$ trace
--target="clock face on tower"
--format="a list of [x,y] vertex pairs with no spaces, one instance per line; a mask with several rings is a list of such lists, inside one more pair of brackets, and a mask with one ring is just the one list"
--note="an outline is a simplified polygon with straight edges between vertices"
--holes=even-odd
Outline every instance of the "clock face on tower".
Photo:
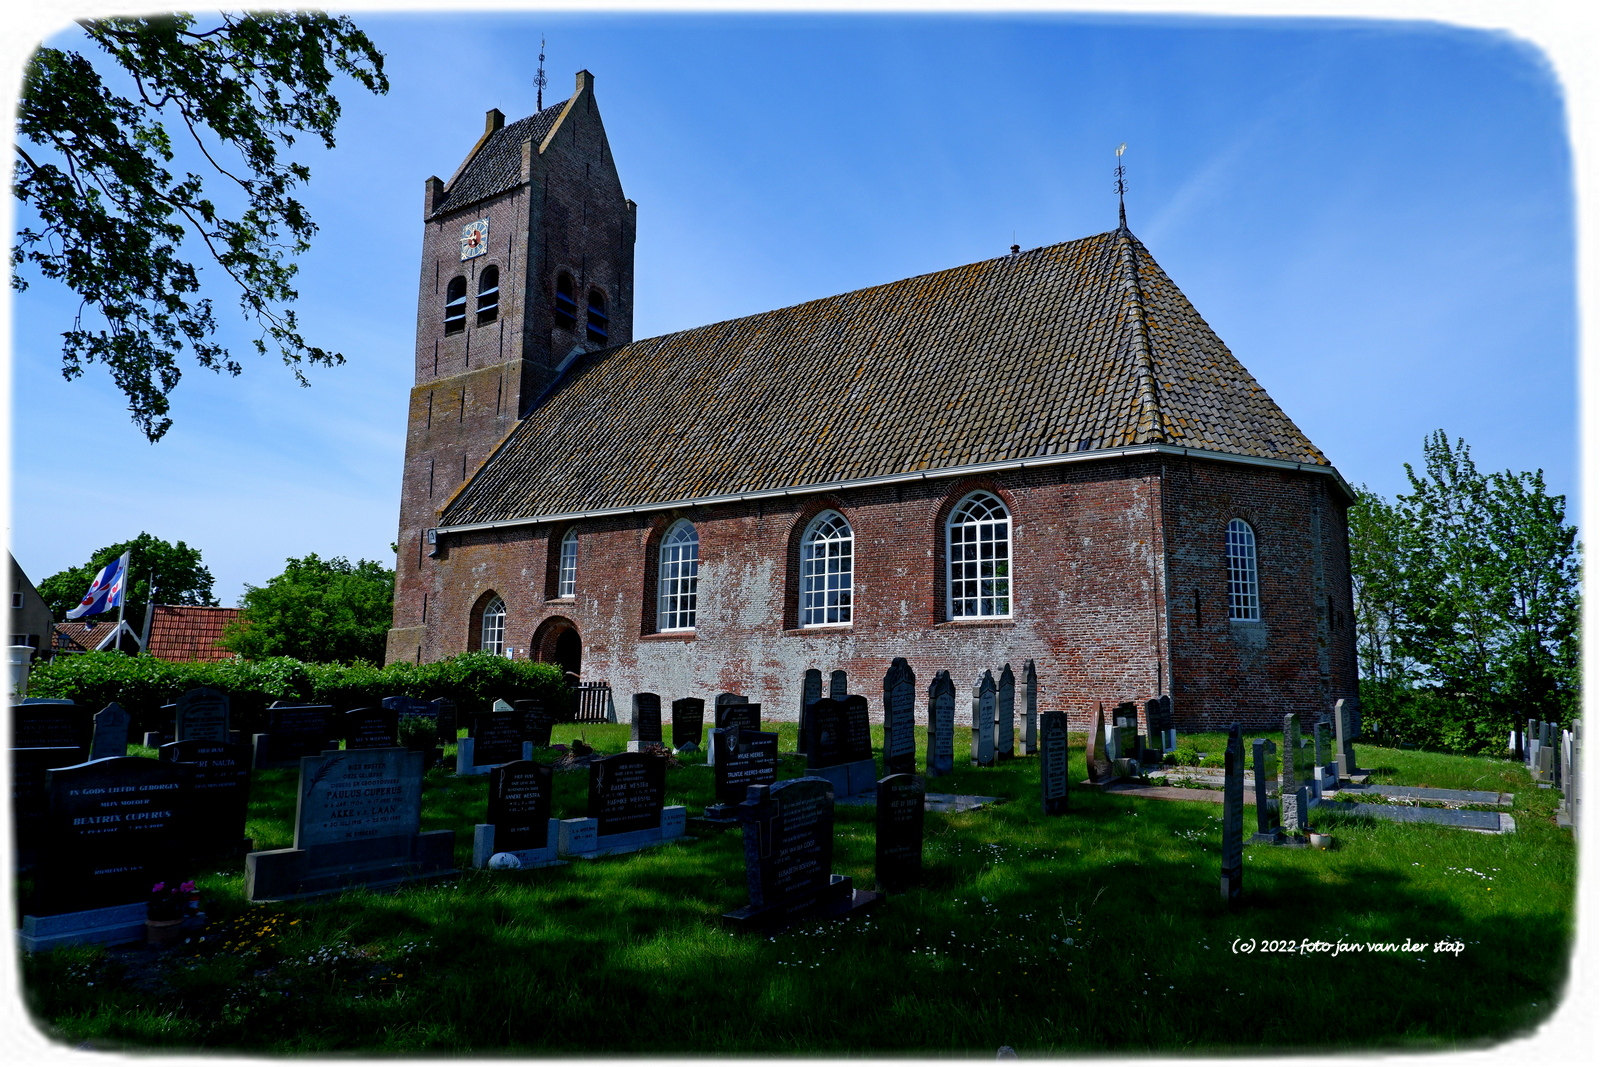
[[460,259],[464,261],[483,254],[487,251],[487,244],[489,223],[486,217],[462,226]]

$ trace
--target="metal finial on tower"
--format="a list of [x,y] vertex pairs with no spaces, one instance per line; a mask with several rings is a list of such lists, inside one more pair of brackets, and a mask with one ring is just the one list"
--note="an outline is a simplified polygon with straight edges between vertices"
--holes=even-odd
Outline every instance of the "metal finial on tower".
[[1125,142],[1120,144],[1116,151],[1118,161],[1116,169],[1116,182],[1115,186],[1119,201],[1119,228],[1126,229],[1126,219],[1124,197],[1126,190],[1125,169],[1120,159],[1128,148]]
[[547,83],[544,67],[545,55],[545,38],[541,34],[541,43],[538,58],[538,67],[534,82],[536,89],[536,110],[542,110],[542,92]]

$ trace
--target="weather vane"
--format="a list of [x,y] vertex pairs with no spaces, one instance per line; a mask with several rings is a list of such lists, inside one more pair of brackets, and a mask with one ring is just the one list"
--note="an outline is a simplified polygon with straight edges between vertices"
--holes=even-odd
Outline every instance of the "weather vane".
[[1126,229],[1126,219],[1124,201],[1124,196],[1126,191],[1125,170],[1121,159],[1127,148],[1127,144],[1123,141],[1116,150],[1116,156],[1118,161],[1116,169],[1116,190],[1119,200],[1119,228]]
[[544,67],[545,55],[545,38],[541,34],[541,42],[536,76],[534,82],[536,89],[536,110],[542,110],[542,92],[547,83]]

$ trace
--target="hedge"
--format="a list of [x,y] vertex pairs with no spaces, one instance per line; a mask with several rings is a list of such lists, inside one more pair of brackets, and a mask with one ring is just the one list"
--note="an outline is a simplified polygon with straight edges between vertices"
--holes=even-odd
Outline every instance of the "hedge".
[[209,662],[173,662],[109,651],[60,656],[32,667],[28,681],[28,697],[66,699],[95,710],[115,701],[131,714],[136,731],[170,728],[159,711],[188,690],[206,685],[229,693],[232,725],[247,734],[265,727],[265,707],[278,700],[331,705],[339,710],[378,706],[384,697],[400,695],[424,699],[451,698],[461,715],[487,709],[497,699],[542,698],[558,707],[571,696],[558,666],[473,652],[429,664],[397,663],[386,667],[309,663],[285,657]]

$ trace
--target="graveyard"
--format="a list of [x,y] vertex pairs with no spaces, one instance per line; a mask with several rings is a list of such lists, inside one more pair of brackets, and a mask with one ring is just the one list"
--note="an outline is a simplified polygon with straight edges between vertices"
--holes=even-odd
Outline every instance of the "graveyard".
[[[1534,1029],[1560,1002],[1572,943],[1576,865],[1572,831],[1557,824],[1561,791],[1541,788],[1524,762],[1352,745],[1369,786],[1504,793],[1515,833],[1482,833],[1311,806],[1307,818],[1329,848],[1244,844],[1231,903],[1217,888],[1226,864],[1222,793],[1177,801],[1090,787],[1085,735],[1046,715],[1035,740],[1016,700],[1017,737],[971,747],[958,724],[949,774],[926,776],[928,730],[899,721],[862,728],[854,697],[834,702],[815,691],[802,724],[775,721],[734,697],[710,707],[648,700],[635,723],[553,723],[529,701],[446,720],[437,753],[400,755],[391,719],[366,714],[347,721],[346,748],[250,766],[243,838],[199,861],[193,880],[204,919],[162,944],[61,945],[21,955],[22,990],[37,1025],[56,1041],[97,1049],[188,1049],[268,1055],[326,1052],[563,1055],[992,1055],[1003,1045],[1027,1055],[1425,1050],[1491,1043]],[[759,901],[741,828],[704,817],[719,804],[772,814],[763,836],[812,827],[796,864],[766,881]],[[1202,790],[1229,761],[1223,732],[1179,737],[1184,759],[1130,784],[1154,790]],[[220,793],[225,742],[195,737],[183,753],[128,744],[126,759],[153,783],[180,757],[209,769],[211,811]],[[808,870],[852,897],[837,919],[802,909],[785,922],[782,879]],[[21,874],[19,893],[72,892],[83,870],[46,859]],[[838,803],[865,761],[886,781],[880,802]],[[934,804],[935,794],[990,799],[966,810]],[[1242,825],[1247,836],[1257,823],[1252,791],[1243,790]],[[690,749],[682,725],[700,720],[705,735]],[[512,744],[483,755],[513,719]],[[470,723],[480,755],[460,762]],[[727,804],[742,784],[763,803]],[[978,685],[984,702],[1001,691],[993,678]],[[892,668],[883,699],[899,703]],[[406,878],[385,878],[404,856]],[[215,729],[198,711],[195,731]]]

